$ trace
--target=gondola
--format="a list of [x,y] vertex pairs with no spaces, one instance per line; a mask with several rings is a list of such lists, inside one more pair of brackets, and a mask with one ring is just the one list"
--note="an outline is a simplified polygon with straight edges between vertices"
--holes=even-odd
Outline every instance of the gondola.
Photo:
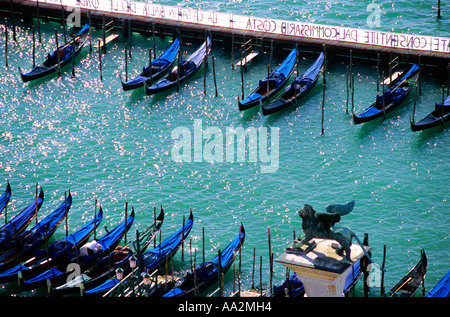
[[5,251],[15,240],[28,226],[39,210],[44,200],[44,193],[41,187],[39,195],[22,211],[18,214],[7,223],[0,228],[0,252]]
[[175,87],[189,78],[197,72],[207,58],[212,46],[212,37],[208,36],[205,42],[186,60],[180,61],[178,65],[173,68],[166,76],[154,84],[146,87],[146,94],[150,95],[164,91],[169,89]]
[[124,268],[129,267],[128,263],[132,256],[141,254],[145,251],[156,236],[162,226],[164,218],[164,213],[162,207],[159,216],[156,218],[154,223],[150,225],[140,233],[138,239],[129,242],[123,246],[119,246],[112,252],[97,260],[95,264],[89,269],[65,284],[55,287],[51,287],[51,296],[60,296],[70,294],[80,290],[80,284],[83,283],[83,289],[88,290],[98,286],[115,274],[116,269],[120,267]]
[[[166,263],[170,257],[175,255],[181,245],[182,241],[189,235],[193,225],[193,214],[191,210],[188,220],[178,229],[156,247],[143,253],[141,256],[140,266],[141,270],[150,274]],[[106,293],[116,285],[119,281],[116,276],[114,276],[98,286],[86,291],[85,294],[92,296],[98,296]]]
[[269,295],[271,295],[271,297],[298,297],[303,296],[305,292],[303,283],[298,279],[297,274],[292,274],[281,284],[273,287],[273,293]]
[[267,75],[269,76],[264,79],[259,81],[258,87],[251,92],[246,98],[239,102],[239,110],[241,111],[252,108],[260,103],[260,102],[264,102],[273,96],[286,84],[294,69],[297,59],[298,51],[295,47],[286,58],[280,65],[280,66]]
[[[68,254],[69,263],[76,263],[79,267],[80,271],[85,271],[94,265],[96,260],[109,254],[110,250],[115,249],[124,235],[129,229],[134,221],[134,210],[132,210],[130,216],[123,222],[110,231],[97,241],[93,241],[96,247],[94,251],[90,248],[91,243],[86,244],[74,252]],[[66,267],[54,267],[30,279],[20,279],[20,287],[24,290],[29,290],[38,288],[44,286],[49,283],[54,286],[63,285],[74,272],[69,270],[69,272],[66,271]]]
[[74,252],[84,245],[102,221],[103,215],[102,207],[100,210],[93,219],[80,228],[63,239],[57,240],[52,243],[47,247],[43,249],[38,249],[34,250],[34,256],[28,259],[28,260],[0,273],[0,284],[8,282],[18,278],[18,274],[22,278],[27,279],[37,275],[42,272],[54,266],[59,266],[60,267],[68,263],[67,253]]
[[389,291],[384,294],[384,297],[413,297],[419,287],[423,282],[425,278],[427,269],[427,258],[424,250],[421,250],[421,258],[417,264]]
[[9,202],[11,195],[11,188],[9,182],[7,182],[7,186],[4,192],[0,197],[0,215],[6,207]]
[[74,36],[75,42],[75,48],[72,47],[73,43],[73,39],[60,46],[52,54],[48,53],[47,57],[43,63],[33,68],[30,72],[26,73],[22,73],[20,66],[19,71],[23,82],[27,82],[33,80],[46,76],[57,71],[58,69],[58,53],[59,55],[59,67],[60,69],[71,62],[73,54],[74,53],[75,57],[79,54],[85,43],[88,37],[89,25],[87,24]]
[[158,58],[152,61],[150,65],[143,68],[143,71],[139,75],[129,81],[123,82],[121,78],[122,89],[126,91],[142,87],[145,85],[150,85],[159,79],[168,72],[168,70],[172,67],[180,48],[181,42],[180,38],[175,38],[171,46]]
[[29,258],[33,253],[35,249],[41,246],[50,239],[65,217],[70,209],[72,202],[72,196],[70,192],[62,204],[51,213],[32,228],[21,233],[14,241],[10,243],[10,247],[2,252],[0,255],[0,264],[1,262],[0,271],[8,269]]
[[415,132],[423,130],[442,125],[446,122],[450,120],[450,96],[447,96],[442,103],[435,105],[435,109],[423,119],[417,122],[411,121],[411,129]]
[[173,256],[177,251],[181,245],[182,241],[188,236],[193,226],[193,215],[192,210],[188,219],[183,226],[162,242],[161,244],[154,248],[145,252],[141,257],[141,265],[143,270],[150,273],[157,269],[159,265],[163,265],[171,255]]
[[212,260],[204,262],[192,272],[188,272],[186,276],[178,282],[175,288],[163,295],[163,297],[170,297],[193,296],[200,293],[210,287],[213,283],[218,281],[219,274],[225,274],[231,266],[235,259],[239,254],[241,248],[244,243],[245,237],[245,230],[243,225],[241,224],[239,229],[239,233],[235,238],[228,246],[224,248],[220,255],[215,256]]
[[419,75],[419,66],[415,64],[409,69],[408,72],[400,74],[396,79],[389,83],[389,88],[385,90],[382,96],[378,95],[375,102],[369,107],[359,114],[352,113],[354,124],[359,124],[373,120],[384,116],[399,106],[406,98],[412,89],[417,82]]
[[297,105],[298,101],[307,94],[313,88],[317,81],[323,69],[324,59],[324,55],[322,52],[316,60],[303,75],[296,78],[290,85],[286,87],[285,91],[275,100],[269,104],[262,105],[262,111],[263,115],[268,115],[289,107]]
[[440,281],[426,294],[426,297],[450,297],[450,271],[448,271],[446,275],[442,277]]

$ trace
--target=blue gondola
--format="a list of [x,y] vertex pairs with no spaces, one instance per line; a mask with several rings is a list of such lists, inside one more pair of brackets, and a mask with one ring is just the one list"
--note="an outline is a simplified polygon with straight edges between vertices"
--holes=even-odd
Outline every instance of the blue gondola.
[[129,262],[132,256],[145,252],[150,244],[157,235],[163,223],[164,217],[164,212],[161,207],[160,215],[155,220],[155,222],[139,233],[139,242],[135,240],[129,242],[123,246],[119,246],[112,252],[98,259],[93,267],[89,269],[82,274],[68,282],[60,286],[51,288],[51,295],[56,296],[67,295],[80,290],[80,283],[83,283],[83,289],[88,290],[98,286],[103,283],[109,278],[115,274],[116,269],[120,268],[129,268]]
[[9,202],[11,195],[11,188],[9,182],[7,182],[7,186],[4,192],[0,197],[0,215],[6,207]]
[[150,273],[157,269],[159,265],[163,265],[172,253],[172,257],[175,254],[181,245],[181,243],[189,234],[193,226],[193,215],[191,210],[188,220],[184,223],[184,233],[183,231],[183,227],[181,227],[174,233],[169,237],[163,241],[160,245],[153,249],[147,251],[142,255],[141,264],[144,270]]
[[232,242],[221,252],[221,256],[217,255],[212,260],[203,262],[200,266],[196,268],[194,272],[190,272],[177,284],[175,288],[163,295],[163,297],[169,297],[192,296],[205,290],[209,287],[216,281],[218,281],[219,273],[225,274],[231,266],[235,259],[238,255],[242,246],[243,246],[245,238],[245,230],[243,225],[241,225],[238,234]]
[[[94,265],[96,260],[108,254],[112,250],[116,248],[126,231],[128,231],[134,221],[134,210],[132,210],[130,216],[123,222],[110,231],[104,236],[97,241],[97,245],[99,245],[100,249],[96,251],[84,253],[82,247],[74,253],[68,255],[69,263],[77,263],[81,271],[83,271]],[[59,268],[53,268],[42,273],[30,279],[20,281],[20,285],[23,290],[28,290],[40,287],[45,286],[48,279],[53,286],[61,285],[66,282],[70,274],[75,274],[72,271],[66,272],[66,268],[57,267]]]
[[11,242],[9,247],[0,254],[0,263],[1,261],[0,271],[7,269],[17,264],[26,259],[33,254],[34,249],[39,247],[45,243],[52,236],[67,214],[70,209],[72,202],[72,196],[70,192],[64,202],[50,214],[33,227],[32,228],[21,233],[15,240]]
[[144,67],[142,72],[134,78],[128,81],[124,82],[121,80],[122,87],[124,91],[126,91],[138,88],[143,87],[145,82],[146,85],[150,85],[154,82],[159,79],[168,72],[168,70],[172,67],[180,48],[181,42],[180,38],[175,38],[171,46],[158,58],[152,61],[151,60],[151,65]]
[[162,79],[151,86],[146,86],[146,94],[149,95],[161,92],[172,88],[183,82],[189,78],[197,72],[207,58],[212,46],[212,37],[208,36],[205,42],[186,60],[180,61],[178,66],[176,66]]
[[417,82],[419,75],[419,65],[414,64],[409,71],[399,76],[400,79],[394,80],[389,84],[389,88],[384,91],[383,95],[377,95],[376,101],[369,107],[359,114],[353,113],[353,120],[355,124],[358,124],[373,120],[384,116],[399,106],[406,98],[412,89],[412,88]]
[[0,252],[4,252],[15,240],[28,226],[39,210],[44,200],[44,195],[42,187],[38,196],[23,211],[18,214],[7,223],[0,228]]
[[[167,261],[171,254],[173,257],[181,245],[182,241],[188,236],[193,226],[193,215],[192,210],[188,219],[185,224],[167,238],[159,245],[153,249],[149,250],[142,254],[140,263],[142,271],[149,273],[151,273],[157,269]],[[115,286],[118,282],[117,277],[113,277],[98,286],[88,290],[85,293],[86,295],[97,296],[103,295]]]
[[450,297],[450,271],[448,271],[446,275],[442,277],[442,279],[427,293],[426,297]]
[[79,54],[87,39],[89,29],[89,25],[87,24],[74,36],[75,42],[75,48],[72,47],[74,40],[72,39],[60,46],[52,53],[47,55],[47,57],[43,63],[33,68],[30,72],[22,73],[20,66],[19,71],[23,82],[27,82],[33,80],[44,77],[57,71],[58,69],[58,53],[60,57],[59,66],[61,68],[68,64],[72,61],[73,51],[75,56],[75,57]]
[[417,264],[389,291],[382,296],[387,297],[413,297],[421,284],[422,284],[425,278],[427,270],[427,258],[424,250],[420,250],[421,258]]
[[23,277],[21,278],[27,279],[37,275],[53,266],[58,266],[67,263],[67,254],[74,251],[84,245],[101,222],[103,217],[102,207],[100,210],[96,215],[96,217],[80,228],[63,239],[58,240],[49,245],[48,248],[34,250],[34,257],[30,258],[26,261],[0,273],[0,283],[8,282],[17,279],[18,273]]
[[417,122],[411,122],[411,129],[415,132],[423,130],[442,125],[443,126],[446,122],[450,120],[450,96],[447,96],[442,103],[435,105],[435,109],[423,119]]
[[262,106],[262,111],[263,115],[268,115],[281,110],[297,104],[299,100],[303,97],[313,88],[317,81],[323,68],[324,60],[324,55],[325,54],[321,53],[314,63],[310,67],[303,75],[296,78],[290,85],[286,87],[285,91],[275,100],[272,103]]
[[239,110],[242,111],[253,107],[257,105],[261,102],[265,102],[266,101],[273,96],[286,84],[290,77],[294,69],[295,65],[297,61],[298,49],[293,49],[283,62],[282,61],[281,65],[268,75],[264,80],[260,80],[257,88],[252,91],[245,99],[239,102]]

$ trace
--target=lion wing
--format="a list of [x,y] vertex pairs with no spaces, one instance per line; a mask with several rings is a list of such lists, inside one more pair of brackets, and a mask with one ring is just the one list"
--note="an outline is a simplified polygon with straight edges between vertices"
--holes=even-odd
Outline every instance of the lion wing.
[[349,214],[353,209],[355,204],[355,200],[352,200],[352,201],[345,204],[332,204],[327,206],[326,208],[326,212],[329,214],[333,214],[335,213],[341,216],[343,216]]
[[331,226],[334,226],[334,224],[340,221],[340,215],[336,213],[317,213],[316,215],[317,219],[321,224],[324,230],[330,230]]

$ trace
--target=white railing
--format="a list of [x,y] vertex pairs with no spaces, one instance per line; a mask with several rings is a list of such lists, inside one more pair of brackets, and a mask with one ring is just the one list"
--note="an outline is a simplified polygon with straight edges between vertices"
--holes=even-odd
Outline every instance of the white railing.
[[[245,31],[284,36],[294,41],[304,39],[318,39],[327,42],[332,41],[336,43],[351,43],[388,48],[407,49],[417,51],[443,53],[450,53],[450,38],[387,32],[338,26],[332,26],[303,22],[261,18],[257,17],[214,12],[195,9],[164,5],[142,1],[110,0],[39,0],[40,3],[49,3],[71,8],[77,8],[108,13],[117,13],[140,17],[146,17],[163,21],[180,22],[239,31]],[[38,0],[28,0],[34,2]]]

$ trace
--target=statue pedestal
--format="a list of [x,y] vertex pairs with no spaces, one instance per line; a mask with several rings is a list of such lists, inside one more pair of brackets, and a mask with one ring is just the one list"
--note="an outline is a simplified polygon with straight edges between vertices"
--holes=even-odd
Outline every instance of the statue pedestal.
[[[337,254],[335,246],[339,245],[335,240],[325,239],[313,239],[309,242],[315,242],[316,246],[311,250],[307,250],[304,252],[287,251],[278,258],[275,261],[287,267],[295,272],[305,288],[305,296],[312,297],[344,297],[344,286],[348,274],[352,272],[352,265],[341,261],[345,258]],[[362,247],[357,244],[351,244],[351,260],[354,262],[362,258],[364,254]],[[371,248],[365,247],[368,252]]]

